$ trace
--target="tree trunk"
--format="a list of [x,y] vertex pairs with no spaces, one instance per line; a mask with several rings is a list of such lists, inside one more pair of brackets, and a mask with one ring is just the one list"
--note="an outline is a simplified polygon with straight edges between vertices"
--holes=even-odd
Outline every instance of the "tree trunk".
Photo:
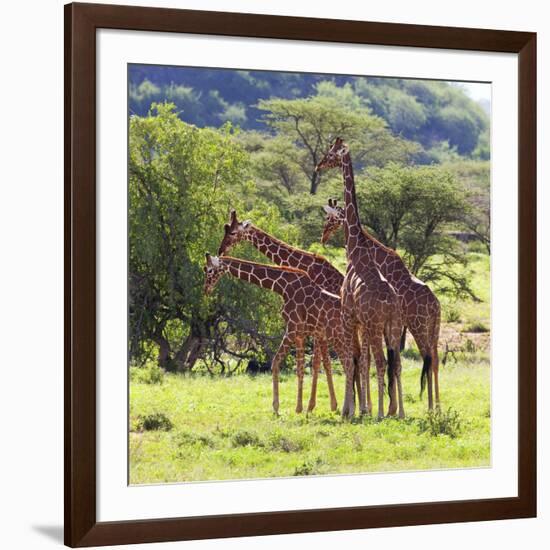
[[176,366],[176,371],[181,372],[190,371],[201,356],[206,346],[207,341],[205,337],[201,334],[199,329],[192,330],[180,349],[174,356],[174,362]]
[[162,336],[155,336],[154,341],[159,347],[158,357],[157,359],[159,367],[160,367],[166,370],[170,370],[171,349],[168,341]]
[[310,185],[310,193],[311,195],[315,195],[317,191],[319,184],[320,180],[320,176],[319,172],[314,171],[310,179],[311,184]]

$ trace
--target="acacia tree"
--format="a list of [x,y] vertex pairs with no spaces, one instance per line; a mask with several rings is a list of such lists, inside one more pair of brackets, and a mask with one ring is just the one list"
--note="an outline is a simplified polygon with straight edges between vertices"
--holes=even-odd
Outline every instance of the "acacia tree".
[[462,243],[448,234],[448,229],[463,227],[472,210],[468,193],[450,172],[438,166],[406,167],[391,163],[385,167],[369,169],[367,179],[357,185],[357,194],[364,223],[383,243],[400,251],[411,272],[427,282],[436,282],[440,291],[477,299],[470,286],[466,270],[467,258]]
[[384,120],[371,114],[369,108],[365,105],[353,100],[351,87],[338,88],[330,83],[318,87],[317,94],[306,98],[294,99],[281,99],[277,98],[259,101],[257,107],[264,112],[263,121],[276,133],[295,147],[288,147],[278,154],[279,161],[273,163],[280,167],[281,162],[298,168],[307,179],[310,193],[316,194],[322,173],[314,171],[316,166],[336,136],[342,136],[353,149],[355,162],[359,165],[382,165],[391,159],[405,163],[418,149],[418,145],[395,136],[389,131]]
[[[212,361],[220,362],[223,353],[230,353],[237,358],[244,352],[265,346],[276,337],[277,328],[272,297],[261,293],[251,286],[237,285],[232,281],[223,281],[217,294],[209,300],[203,294],[205,251],[216,252],[231,207],[246,208],[242,198],[247,196],[248,155],[235,143],[229,124],[219,130],[195,128],[181,121],[171,104],[154,105],[148,117],[131,117],[130,124],[129,164],[129,285],[130,355],[133,360],[143,359],[152,349],[157,351],[159,364],[167,369],[190,370],[199,358],[208,355]],[[256,207],[265,213],[270,211],[266,204],[257,203]]]
[[475,161],[462,159],[445,165],[445,168],[452,172],[463,184],[468,191],[468,199],[471,205],[470,211],[464,220],[464,227],[472,235],[483,245],[489,254],[491,250],[490,236],[491,232],[490,197],[490,163],[487,161]]

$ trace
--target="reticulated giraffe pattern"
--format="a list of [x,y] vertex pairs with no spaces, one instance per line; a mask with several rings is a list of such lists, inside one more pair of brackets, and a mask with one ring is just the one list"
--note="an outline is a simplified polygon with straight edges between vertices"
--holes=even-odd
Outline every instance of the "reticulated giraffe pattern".
[[397,411],[400,417],[404,417],[403,397],[401,379],[400,341],[402,328],[401,309],[397,293],[377,267],[371,249],[361,227],[356,199],[352,163],[348,148],[339,137],[318,165],[317,170],[340,167],[343,175],[345,204],[344,228],[348,268],[342,289],[342,322],[344,334],[346,355],[344,361],[346,380],[346,387],[343,411],[344,415],[353,416],[354,412],[353,386],[354,366],[351,351],[351,338],[360,325],[363,341],[360,365],[362,383],[360,395],[360,412],[368,412],[371,406],[369,399],[370,393],[368,372],[370,358],[369,347],[372,351],[376,366],[378,386],[378,418],[383,417],[384,383],[386,364],[383,352],[384,338],[388,351],[388,372],[390,401],[388,415],[394,415]]
[[339,295],[345,277],[324,257],[301,250],[286,243],[265,232],[248,221],[239,222],[235,210],[231,210],[230,223],[224,225],[224,236],[218,251],[218,255],[227,254],[238,242],[249,241],[254,247],[277,265],[297,268],[305,271],[313,282],[330,292]]
[[[428,390],[428,408],[433,409],[432,374],[435,388],[435,405],[439,407],[439,396],[438,369],[439,365],[438,346],[441,313],[439,300],[427,285],[410,273],[402,259],[396,251],[382,244],[365,230],[363,232],[375,263],[382,274],[391,284],[399,296],[403,322],[410,331],[416,342],[424,363],[422,371],[422,387],[427,380]],[[332,234],[344,225],[345,215],[344,209],[338,205],[337,200],[329,199],[329,203],[324,207],[326,215],[321,241],[325,244]]]
[[296,412],[302,412],[304,368],[304,344],[307,337],[313,337],[315,349],[313,364],[312,389],[308,408],[310,412],[315,406],[317,381],[321,358],[323,361],[328,384],[332,411],[337,408],[328,349],[330,345],[342,359],[345,355],[344,344],[345,340],[341,320],[341,306],[339,297],[324,290],[314,283],[305,272],[295,268],[262,264],[225,256],[216,257],[207,254],[206,258],[204,291],[210,293],[222,275],[227,274],[277,293],[283,297],[282,315],[286,325],[285,332],[278,350],[272,362],[273,398],[273,409],[276,414],[279,409],[279,380],[280,364],[293,345],[296,349],[296,355],[298,386]]

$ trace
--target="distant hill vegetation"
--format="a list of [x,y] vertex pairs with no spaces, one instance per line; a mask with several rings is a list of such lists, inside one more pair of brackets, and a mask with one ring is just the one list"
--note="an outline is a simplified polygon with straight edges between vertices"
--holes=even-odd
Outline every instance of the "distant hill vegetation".
[[261,109],[261,101],[277,98],[290,100],[332,98],[352,111],[369,113],[382,119],[393,135],[420,145],[414,160],[420,164],[441,163],[457,157],[489,160],[489,119],[486,106],[472,100],[462,89],[447,82],[386,78],[296,73],[131,65],[129,72],[129,113],[145,116],[155,102],[170,102],[174,104],[182,120],[200,127],[219,127],[228,121],[246,131],[272,132],[272,128],[266,119],[265,109]]

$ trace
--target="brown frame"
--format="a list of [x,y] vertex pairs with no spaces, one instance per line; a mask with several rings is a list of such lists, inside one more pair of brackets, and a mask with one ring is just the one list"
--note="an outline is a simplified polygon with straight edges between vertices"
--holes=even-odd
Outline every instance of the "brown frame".
[[[532,33],[319,19],[77,3],[65,6],[65,363],[65,544],[72,547],[307,532],[532,517],[536,516],[536,34]],[[101,28],[320,41],[518,53],[519,62],[519,265],[519,448],[518,497],[508,498],[244,514],[113,522],[96,522],[96,116],[96,31]]]

